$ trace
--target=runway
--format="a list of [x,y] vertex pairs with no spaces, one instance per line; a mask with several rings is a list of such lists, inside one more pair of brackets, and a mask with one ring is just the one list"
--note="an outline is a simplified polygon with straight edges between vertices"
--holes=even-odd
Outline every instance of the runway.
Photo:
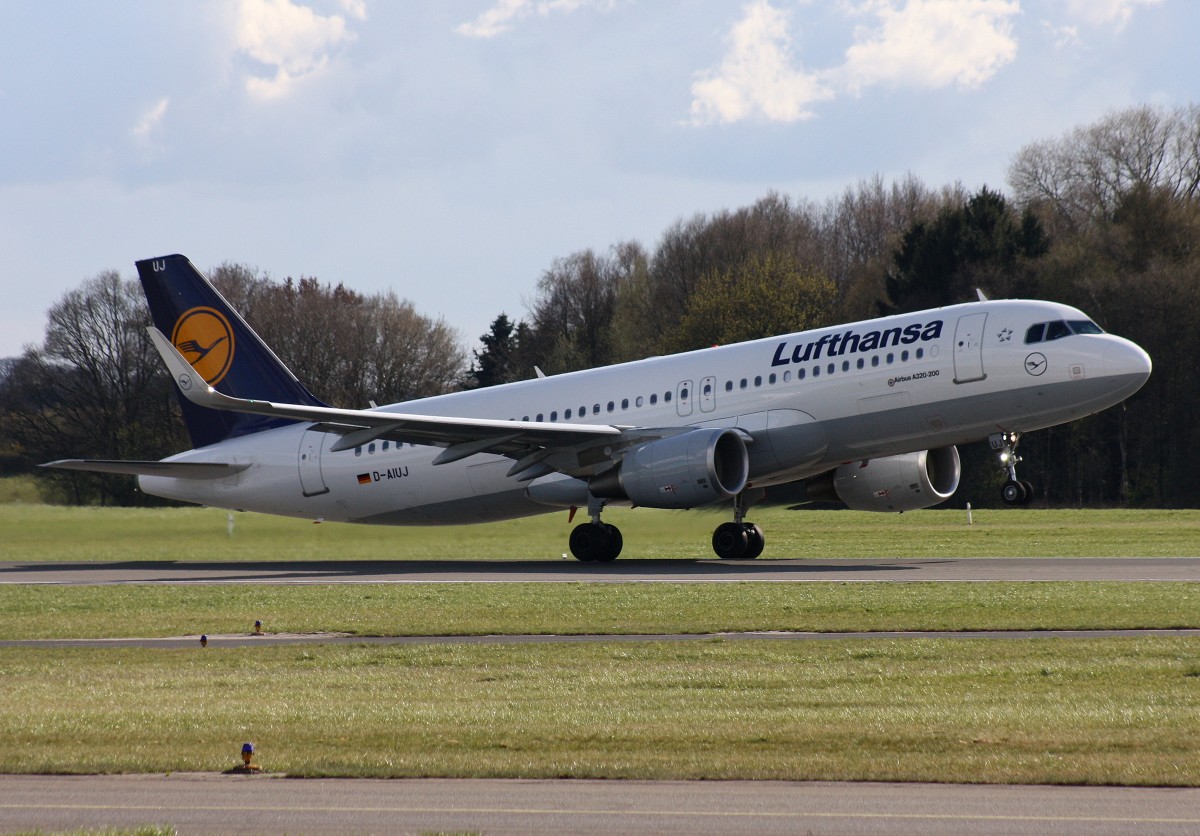
[[171,825],[181,833],[364,833],[429,832],[530,833],[791,834],[903,834],[1195,833],[1200,826],[1200,789],[957,785],[749,781],[682,782],[430,779],[412,780],[286,780],[278,778],[182,774],[131,776],[0,776],[0,830],[62,831],[78,828],[127,828],[150,824]]
[[0,563],[0,583],[90,585],[113,584],[307,584],[342,583],[544,583],[613,582],[617,583],[810,582],[1161,581],[1200,581],[1200,557],[1175,558],[981,558],[766,560],[753,561],[620,559],[610,564],[581,563],[574,560],[522,560],[207,562],[146,561],[142,562]]

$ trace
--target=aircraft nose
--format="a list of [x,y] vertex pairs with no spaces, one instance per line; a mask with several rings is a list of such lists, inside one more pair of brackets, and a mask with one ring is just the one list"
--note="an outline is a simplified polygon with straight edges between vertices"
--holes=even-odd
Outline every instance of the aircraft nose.
[[1130,376],[1138,380],[1139,388],[1148,379],[1152,370],[1152,361],[1147,352],[1139,346],[1131,341],[1120,338],[1112,343],[1104,353],[1108,373],[1113,375]]

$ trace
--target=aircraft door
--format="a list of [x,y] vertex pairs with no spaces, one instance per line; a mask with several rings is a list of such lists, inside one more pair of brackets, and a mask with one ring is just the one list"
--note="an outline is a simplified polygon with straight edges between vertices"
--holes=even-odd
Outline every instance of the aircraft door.
[[309,429],[303,434],[300,444],[298,456],[299,474],[303,496],[309,497],[325,494],[330,490],[324,482],[321,464],[321,454],[326,434],[317,430]]
[[679,383],[677,387],[676,398],[677,412],[680,417],[690,416],[693,410],[692,399],[692,380],[687,380]]
[[964,315],[958,319],[955,332],[954,357],[955,383],[964,383],[985,379],[986,375],[983,366],[982,346],[985,323],[987,317],[986,313]]
[[715,408],[715,401],[716,381],[715,377],[709,376],[702,379],[700,383],[700,410],[703,412],[712,412]]

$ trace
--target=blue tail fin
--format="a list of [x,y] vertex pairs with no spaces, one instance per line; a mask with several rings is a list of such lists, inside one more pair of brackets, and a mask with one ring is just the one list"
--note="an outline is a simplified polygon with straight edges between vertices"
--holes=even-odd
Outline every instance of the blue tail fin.
[[[210,386],[231,397],[314,406],[325,406],[290,371],[188,259],[180,254],[136,262],[155,326],[166,336]],[[203,408],[180,396],[183,417],[194,447],[200,447],[294,422],[288,420]]]

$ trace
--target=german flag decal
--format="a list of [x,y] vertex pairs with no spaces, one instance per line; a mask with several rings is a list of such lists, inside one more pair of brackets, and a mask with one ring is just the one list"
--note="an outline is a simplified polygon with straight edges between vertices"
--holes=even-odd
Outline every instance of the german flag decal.
[[368,473],[357,474],[357,480],[360,485],[370,484],[371,480],[371,475]]

